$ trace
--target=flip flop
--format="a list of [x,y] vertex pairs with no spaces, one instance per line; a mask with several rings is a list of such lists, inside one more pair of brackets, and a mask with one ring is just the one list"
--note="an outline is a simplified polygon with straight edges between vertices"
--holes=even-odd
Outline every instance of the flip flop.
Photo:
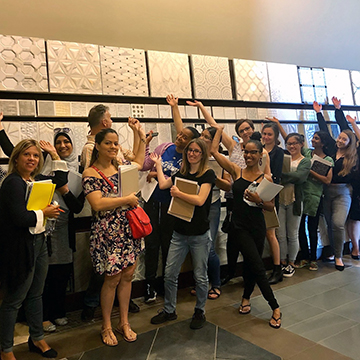
[[213,300],[215,300],[219,298],[221,294],[221,290],[218,288],[213,287],[209,290],[208,295],[208,299]]
[[[251,311],[251,304],[242,305],[242,303],[239,308],[239,313],[242,315],[246,315],[250,313]],[[245,311],[244,310],[245,308],[249,308],[249,310]]]
[[269,321],[270,328],[271,327],[275,329],[279,329],[281,326],[281,321],[279,325],[278,322],[278,321],[282,319],[282,313],[280,313],[280,317],[279,318],[275,318],[273,315],[271,318],[276,321],[276,324],[273,324]]

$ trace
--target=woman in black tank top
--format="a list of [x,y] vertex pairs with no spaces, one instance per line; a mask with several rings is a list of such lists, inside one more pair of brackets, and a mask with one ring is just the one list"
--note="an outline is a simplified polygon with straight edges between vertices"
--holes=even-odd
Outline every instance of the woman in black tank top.
[[[244,151],[244,156],[247,166],[244,170],[230,161],[218,152],[218,145],[220,140],[223,127],[218,126],[217,131],[212,144],[211,153],[217,161],[232,177],[234,181],[233,187],[234,201],[234,205],[228,243],[228,252],[237,257],[240,250],[243,256],[243,267],[244,291],[241,304],[239,309],[239,313],[245,315],[251,312],[250,297],[257,283],[264,297],[268,302],[273,312],[269,325],[274,328],[278,329],[281,325],[281,312],[268,281],[264,265],[262,259],[266,230],[265,222],[263,214],[263,210],[272,211],[274,207],[274,201],[264,202],[255,191],[249,191],[249,185],[253,185],[254,189],[263,179],[264,175],[259,168],[259,160],[262,155],[262,146],[260,142],[256,140],[250,140],[246,145]],[[268,181],[272,181],[271,177],[266,176]]]

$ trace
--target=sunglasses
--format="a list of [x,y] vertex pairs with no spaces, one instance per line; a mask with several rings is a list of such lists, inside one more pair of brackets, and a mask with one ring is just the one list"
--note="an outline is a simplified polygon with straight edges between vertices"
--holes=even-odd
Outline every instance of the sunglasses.
[[71,129],[67,127],[63,127],[65,128],[56,128],[54,129],[54,133],[55,135],[61,132],[64,133],[70,133]]

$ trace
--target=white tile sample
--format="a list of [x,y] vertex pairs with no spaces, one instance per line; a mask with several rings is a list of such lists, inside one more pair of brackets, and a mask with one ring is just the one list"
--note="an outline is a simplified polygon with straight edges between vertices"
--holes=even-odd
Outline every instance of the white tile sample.
[[55,116],[55,102],[53,101],[46,101],[40,100],[37,102],[38,112],[38,116],[44,117],[49,116]]
[[236,97],[238,100],[251,101],[259,101],[270,102],[270,93],[268,81],[267,67],[265,62],[238,59],[234,59],[233,62],[236,86]]
[[198,119],[199,117],[198,108],[193,106],[185,105],[186,118],[191,119]]
[[17,100],[0,100],[0,111],[2,111],[5,117],[6,116],[15,116],[19,115],[18,102]]
[[177,97],[184,98],[192,98],[190,76],[190,70],[188,56],[187,54],[153,51],[147,51],[148,58],[150,86],[150,92],[152,97],[166,97],[168,94],[172,94]]
[[236,115],[236,119],[246,119],[247,117],[247,115],[246,108],[236,107],[235,110]]
[[247,119],[253,120],[257,120],[259,118],[258,115],[258,109],[256,108],[248,108],[246,109],[247,115]]
[[200,99],[225,99],[232,100],[232,93],[230,77],[229,64],[228,59],[223,57],[219,57],[200,55],[191,55],[195,94],[195,98]]
[[113,117],[117,117],[117,107],[116,103],[105,103],[103,104],[109,108],[109,110],[108,110],[112,118]]
[[144,116],[144,104],[131,104],[131,116],[134,118],[143,118]]
[[360,71],[351,71],[352,88],[354,96],[355,101],[355,105],[360,105]]
[[296,65],[283,64],[275,63],[267,63],[268,70],[271,99],[272,102],[282,102],[297,103],[301,103],[301,99],[299,87],[299,82],[297,69]]
[[71,107],[71,116],[82,117],[86,117],[88,114],[85,102],[71,102],[70,109]]
[[224,107],[224,118],[227,119],[236,119],[236,117],[235,108],[231,107]]
[[217,119],[225,119],[224,108],[222,107],[213,106],[212,109],[213,114],[213,118],[216,120]]
[[38,123],[36,122],[32,122],[28,121],[26,122],[21,122],[20,125],[20,134],[21,140],[26,139],[34,139],[38,140],[39,139],[38,134]]
[[269,116],[268,109],[264,108],[259,108],[257,109],[258,113],[258,119],[262,120]]
[[15,36],[8,36],[0,35],[0,90],[30,91],[35,92],[48,92],[48,86],[45,53],[45,44],[44,39]]
[[119,143],[124,149],[128,150],[132,150],[133,146],[133,132],[126,121],[126,123],[117,123],[113,124],[113,128],[118,132],[119,138]]
[[101,69],[103,88],[103,94],[130,96],[149,96],[148,90],[147,75],[145,60],[145,54],[144,50],[104,46],[100,46]]
[[50,92],[56,92],[65,93],[102,94],[102,88],[100,70],[100,65],[99,48],[97,45],[47,40],[47,47],[49,74]]
[[35,100],[20,100],[18,101],[19,107],[19,115],[22,116],[36,116],[36,105]]
[[159,133],[158,138],[159,144],[166,142],[170,142],[172,141],[171,134],[171,127],[169,123],[158,123],[157,126],[157,130]]
[[129,104],[118,103],[117,106],[117,115],[118,117],[122,117],[129,118],[127,117],[131,116],[131,105]]
[[144,107],[144,117],[147,118],[159,118],[158,104],[145,104]]
[[158,105],[160,118],[166,118],[171,119],[172,117],[171,107],[168,105]]
[[88,123],[86,122],[75,122],[70,124],[70,128],[71,128],[75,138],[74,143],[75,143],[74,150],[77,155],[81,155],[82,149],[87,140],[87,135],[89,130]]
[[342,105],[354,105],[349,71],[347,70],[335,69],[325,68],[325,76],[329,100],[331,103],[331,98],[334,96],[341,100]]

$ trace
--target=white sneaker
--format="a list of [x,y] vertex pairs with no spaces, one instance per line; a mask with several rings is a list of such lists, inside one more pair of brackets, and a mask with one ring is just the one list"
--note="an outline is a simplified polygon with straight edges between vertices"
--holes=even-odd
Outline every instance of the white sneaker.
[[46,332],[55,332],[56,330],[56,325],[49,321],[45,321],[44,323],[43,321],[43,331]]
[[63,326],[68,324],[68,318],[64,317],[65,318],[61,318],[55,319],[55,323],[60,326]]
[[286,266],[283,270],[283,275],[284,277],[288,277],[288,278],[293,276],[295,272],[295,268],[291,265],[290,264]]

